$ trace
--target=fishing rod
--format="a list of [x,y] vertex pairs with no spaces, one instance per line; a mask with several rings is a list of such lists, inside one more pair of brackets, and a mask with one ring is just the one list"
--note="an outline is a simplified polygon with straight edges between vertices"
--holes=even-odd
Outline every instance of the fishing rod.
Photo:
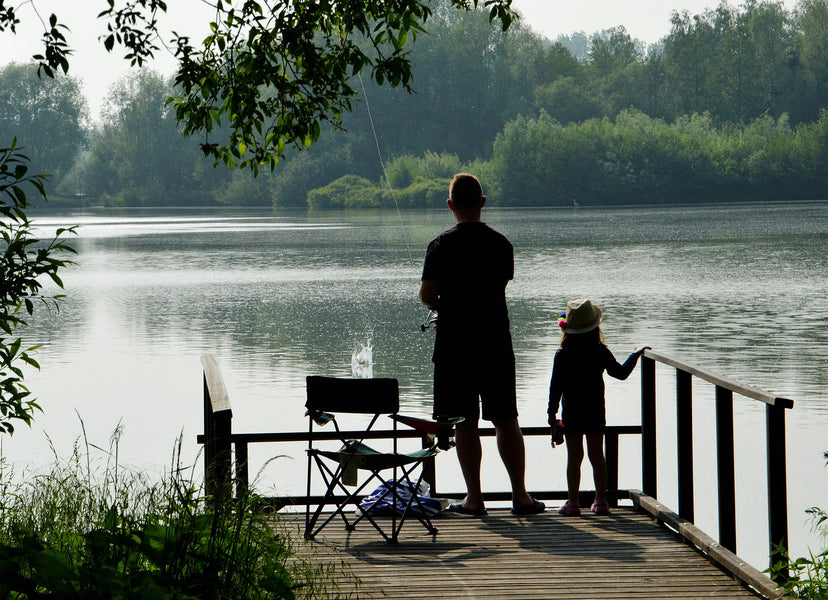
[[424,332],[430,329],[436,329],[438,319],[438,315],[436,310],[429,310],[425,320],[420,326],[421,331]]

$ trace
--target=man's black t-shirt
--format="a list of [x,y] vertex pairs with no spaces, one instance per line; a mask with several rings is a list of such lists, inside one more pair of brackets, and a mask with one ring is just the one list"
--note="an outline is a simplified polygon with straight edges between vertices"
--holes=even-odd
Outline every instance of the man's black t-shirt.
[[422,276],[422,280],[435,280],[439,282],[439,293],[437,335],[435,342],[434,362],[445,359],[458,361],[487,359],[496,359],[512,351],[508,313],[505,296],[505,284],[514,277],[513,246],[503,235],[481,222],[472,221],[458,224],[431,241],[427,250]]

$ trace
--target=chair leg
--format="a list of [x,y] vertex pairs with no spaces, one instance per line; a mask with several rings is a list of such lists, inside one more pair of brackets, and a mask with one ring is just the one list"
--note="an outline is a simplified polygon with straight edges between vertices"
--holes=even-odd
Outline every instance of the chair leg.
[[[366,519],[388,543],[397,543],[399,534],[404,524],[413,515],[432,535],[438,533],[417,493],[425,474],[422,468],[414,483],[411,476],[417,468],[422,466],[422,461],[407,466],[400,464],[396,470],[398,477],[390,479],[395,485],[387,486],[381,474],[387,470],[370,470],[370,475],[352,492],[347,489],[341,480],[342,470],[340,463],[334,472],[317,454],[312,454],[320,474],[326,486],[326,490],[318,506],[311,512],[310,501],[310,483],[308,483],[305,529],[305,539],[312,539],[327,525],[339,515],[348,531],[353,531],[360,521]],[[345,513],[346,507],[351,504],[358,504],[357,499],[366,487],[375,480],[385,487],[374,501],[373,505],[364,508],[360,514],[351,519]],[[393,507],[390,531],[386,531],[389,523],[385,523],[386,530],[376,519],[375,510],[390,495]],[[406,483],[412,493],[404,501],[400,501],[399,487],[401,483]],[[336,508],[322,520],[322,512],[329,503]],[[335,500],[336,491],[341,491],[345,498],[339,502]]]
[[[353,496],[342,484],[339,477],[340,473],[340,467],[333,473],[328,467],[318,456],[314,455],[315,460],[321,476],[326,486],[326,490],[322,500],[315,510],[312,516],[306,517],[306,524],[305,537],[308,539],[313,539],[319,531],[338,515],[342,518],[346,528],[351,529],[351,525],[347,517],[344,513],[343,508],[349,503]],[[317,527],[316,525],[324,508],[327,504],[333,504],[337,508]],[[337,485],[344,492],[346,499],[340,504],[332,502]],[[308,501],[307,514],[310,515],[310,504]],[[308,498],[310,498],[310,493],[308,493]]]
[[[414,485],[410,479],[410,475],[417,465],[406,471],[403,467],[403,473],[400,479],[402,481],[406,481],[413,491],[405,506],[398,525],[396,535],[402,527],[403,523],[408,515],[411,514],[432,534],[436,534],[439,530],[433,525],[421,502],[417,493],[425,473],[422,470]],[[411,508],[415,503],[420,511],[412,511]]]
[[[353,531],[360,520],[366,518],[383,537],[387,541],[391,541],[390,537],[383,531],[379,524],[374,521],[369,514],[364,512],[353,520],[349,520],[344,511],[347,506],[351,504],[357,505],[356,499],[375,477],[382,481],[378,474],[374,473],[352,492],[345,487],[340,479],[341,469],[339,465],[334,473],[318,456],[314,456],[321,475],[326,485],[326,492],[322,500],[306,523],[305,538],[312,539],[338,515],[342,518],[346,530]],[[336,507],[333,512],[317,525],[323,509],[328,503]],[[332,501],[337,488],[343,492],[345,498],[339,503]]]
[[[396,543],[404,522],[412,515],[432,534],[438,533],[438,529],[434,527],[416,493],[424,476],[422,471],[414,484],[409,476],[421,463],[417,463],[408,468],[402,467],[400,476],[396,481],[397,487],[401,481],[407,482],[412,493],[406,502],[398,519],[393,519],[391,534],[387,535],[374,520],[371,514],[372,510],[368,509],[353,522],[354,526],[365,517],[389,543]],[[387,487],[374,501],[374,506],[378,505],[385,498],[390,495],[394,495],[394,488]],[[369,481],[375,479],[383,481],[380,472],[373,471]],[[419,511],[411,510],[415,503]]]

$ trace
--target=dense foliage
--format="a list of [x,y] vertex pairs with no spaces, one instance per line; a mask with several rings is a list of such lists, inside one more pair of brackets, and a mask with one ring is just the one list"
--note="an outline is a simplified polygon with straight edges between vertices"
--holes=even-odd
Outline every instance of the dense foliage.
[[7,144],[15,137],[25,141],[28,157],[40,172],[48,173],[56,180],[60,180],[71,173],[84,146],[87,123],[87,107],[78,81],[68,77],[40,79],[36,77],[36,68],[32,65],[10,65],[0,70],[0,143]]
[[[245,1],[215,0],[215,18],[210,24],[211,35],[194,43],[187,36],[159,30],[159,17],[168,8],[164,0],[100,1],[108,32],[103,41],[108,51],[121,47],[132,64],[141,65],[157,51],[157,39],[171,39],[178,65],[173,106],[186,135],[205,136],[200,145],[204,153],[230,166],[250,167],[255,174],[261,165],[275,166],[289,145],[306,148],[319,137],[323,122],[338,125],[356,97],[352,76],[365,70],[376,83],[408,87],[412,78],[408,49],[434,12],[428,0],[361,0],[338,4],[327,1],[295,2],[288,0]],[[39,71],[51,76],[68,72],[71,51],[65,27],[53,13],[43,36],[44,52],[34,57]],[[447,0],[450,9],[486,8],[489,18],[506,30],[514,19],[509,0]],[[19,10],[0,0],[0,29],[15,32]]]
[[[793,11],[773,2],[748,1],[736,8],[724,3],[701,14],[674,13],[668,37],[649,49],[618,27],[590,35],[575,33],[550,43],[519,23],[506,30],[491,24],[487,13],[455,11],[456,2],[428,1],[427,35],[412,24],[417,43],[405,46],[411,73],[394,80],[399,87],[377,85],[376,77],[347,77],[350,111],[336,111],[293,141],[302,148],[320,134],[308,152],[272,140],[242,156],[228,145],[224,159],[241,162],[279,146],[288,158],[255,180],[245,174],[213,169],[196,146],[205,141],[180,138],[185,125],[168,97],[184,98],[181,76],[167,80],[147,71],[127,77],[112,91],[99,126],[90,133],[88,154],[73,154],[79,165],[64,176],[59,191],[110,204],[137,205],[226,203],[294,207],[406,205],[431,206],[445,180],[427,170],[411,174],[404,184],[386,182],[383,169],[399,160],[427,164],[427,156],[453,156],[455,168],[478,171],[486,181],[491,202],[506,204],[629,203],[804,199],[827,196],[823,111],[828,105],[828,0],[801,0]],[[77,111],[46,139],[19,119],[15,122],[35,152],[78,143]],[[37,94],[60,107],[59,86],[42,79]],[[212,136],[234,138],[233,125],[214,113]],[[349,43],[369,54],[375,40],[355,29]],[[0,77],[0,99],[13,92],[17,77]],[[0,134],[13,135],[0,118]]]
[[501,203],[520,206],[588,204],[698,202],[809,199],[826,197],[824,168],[828,160],[828,113],[824,113],[818,121],[793,129],[786,116],[776,119],[769,116],[757,119],[746,126],[714,127],[710,117],[697,115],[669,124],[636,111],[622,111],[613,122],[606,119],[595,119],[576,124],[562,125],[543,113],[536,119],[518,119],[508,124],[496,140],[491,165],[491,177]]

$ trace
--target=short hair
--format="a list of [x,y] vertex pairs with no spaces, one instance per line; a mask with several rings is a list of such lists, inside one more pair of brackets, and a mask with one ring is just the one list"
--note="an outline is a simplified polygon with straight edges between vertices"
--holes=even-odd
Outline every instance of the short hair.
[[460,173],[454,175],[450,183],[449,190],[449,197],[457,208],[461,209],[475,207],[480,204],[483,197],[482,187],[477,177],[468,173]]

